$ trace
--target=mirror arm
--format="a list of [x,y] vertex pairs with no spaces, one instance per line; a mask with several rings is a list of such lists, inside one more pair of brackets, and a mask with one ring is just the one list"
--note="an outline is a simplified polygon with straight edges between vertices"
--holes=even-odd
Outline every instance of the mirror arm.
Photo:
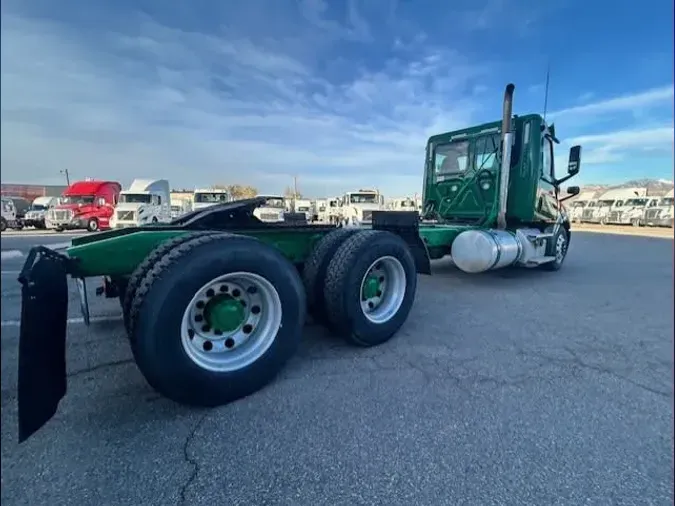
[[569,174],[559,179],[557,179],[554,181],[554,185],[558,186],[575,176],[576,176],[576,172],[575,174]]
[[557,201],[561,203],[566,201],[576,196],[577,195],[568,195],[568,196],[561,198]]

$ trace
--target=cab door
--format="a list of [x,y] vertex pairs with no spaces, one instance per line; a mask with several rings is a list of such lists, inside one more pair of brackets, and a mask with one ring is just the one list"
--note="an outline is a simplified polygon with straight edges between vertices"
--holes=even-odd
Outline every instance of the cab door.
[[555,174],[553,150],[553,142],[546,134],[542,134],[541,143],[540,174],[539,182],[537,190],[537,197],[535,217],[539,220],[549,222],[555,222],[559,214],[560,206],[558,199],[558,189],[555,185]]

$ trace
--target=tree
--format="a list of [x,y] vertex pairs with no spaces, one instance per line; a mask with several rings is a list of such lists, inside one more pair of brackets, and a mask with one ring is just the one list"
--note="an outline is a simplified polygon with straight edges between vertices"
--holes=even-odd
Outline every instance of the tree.
[[234,184],[230,185],[214,185],[214,188],[219,189],[224,189],[228,191],[234,200],[238,200],[251,198],[255,197],[258,193],[257,188],[251,186],[245,185]]

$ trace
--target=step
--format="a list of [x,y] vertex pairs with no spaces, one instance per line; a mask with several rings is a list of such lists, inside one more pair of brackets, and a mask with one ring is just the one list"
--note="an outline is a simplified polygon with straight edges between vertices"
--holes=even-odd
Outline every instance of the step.
[[542,257],[537,257],[530,260],[529,260],[527,265],[531,265],[534,266],[555,261],[556,257],[554,256],[540,256]]

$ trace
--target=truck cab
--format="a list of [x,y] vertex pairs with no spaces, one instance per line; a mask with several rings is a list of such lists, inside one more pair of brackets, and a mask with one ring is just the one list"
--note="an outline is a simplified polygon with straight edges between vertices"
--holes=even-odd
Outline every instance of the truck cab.
[[547,125],[541,115],[512,116],[506,112],[502,122],[494,122],[430,137],[427,144],[422,213],[424,220],[470,226],[509,228],[532,227],[543,230],[547,227],[563,224],[569,229],[569,222],[561,202],[579,193],[579,187],[568,187],[568,198],[561,195],[560,185],[578,173],[581,146],[572,146],[566,173],[554,165],[554,145],[559,143],[553,125]]
[[384,206],[384,197],[376,190],[366,189],[362,189],[357,191],[346,192],[342,198],[342,219],[345,225],[366,225],[372,223],[372,215],[373,211],[383,210]]
[[398,211],[420,211],[416,201],[414,199],[407,197],[402,198],[397,198],[392,201],[391,206],[391,210]]
[[169,182],[165,179],[154,180],[150,179],[135,179],[128,189],[120,192],[115,212],[110,221],[111,228],[122,228],[140,226],[154,223],[167,222],[171,220],[170,196],[170,189]]
[[266,199],[265,204],[256,208],[253,215],[262,221],[268,223],[272,223],[283,222],[287,207],[286,199],[282,196],[278,195],[258,195]]
[[59,203],[57,197],[40,196],[42,197],[36,197],[31,204],[24,218],[24,226],[31,226],[38,229],[46,229],[45,220],[48,211]]
[[193,209],[196,210],[203,209],[218,204],[230,202],[232,201],[231,196],[227,190],[223,189],[210,188],[212,189],[197,189],[194,191],[193,202]]
[[674,217],[675,213],[674,204],[674,191],[671,189],[664,197],[660,199],[656,205],[652,205],[653,201],[650,205],[648,205],[644,215],[644,225],[649,226],[674,227]]
[[307,199],[295,199],[293,204],[294,210],[293,212],[297,213],[301,213],[305,215],[307,221],[311,221],[312,217],[312,201]]
[[14,202],[11,198],[3,196],[1,200],[1,206],[0,231],[4,231],[8,228],[13,228],[19,230],[23,229],[23,222],[17,217],[17,210]]
[[188,199],[184,198],[171,198],[171,219],[177,218],[192,211],[192,201]]
[[569,206],[568,217],[572,223],[579,223],[582,218],[584,210],[588,207],[590,203],[594,202],[594,192],[584,192],[579,195]]
[[84,229],[93,232],[110,228],[110,219],[113,215],[121,189],[120,183],[113,181],[106,181],[89,179],[76,182],[69,186],[63,193],[55,207],[48,211],[45,220],[46,228],[55,230],[59,232],[65,230]]

